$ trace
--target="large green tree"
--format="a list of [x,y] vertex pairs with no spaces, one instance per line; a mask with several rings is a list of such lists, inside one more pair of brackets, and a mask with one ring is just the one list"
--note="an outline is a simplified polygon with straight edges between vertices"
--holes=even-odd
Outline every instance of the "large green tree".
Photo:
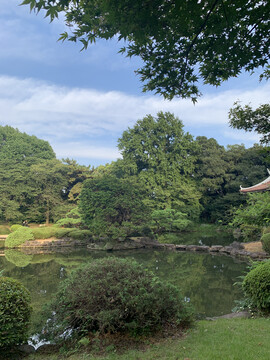
[[133,177],[121,178],[109,173],[86,180],[84,183],[80,198],[79,206],[82,216],[83,221],[94,234],[101,236],[105,235],[114,238],[125,237],[137,231],[141,232],[149,219],[149,210],[143,201],[144,195],[141,187]]
[[28,182],[29,174],[29,170],[33,165],[37,164],[41,161],[49,161],[55,159],[55,154],[48,142],[39,139],[34,136],[30,136],[15,129],[9,126],[0,127],[0,185],[0,219],[3,221],[20,221],[24,219],[27,210],[31,205],[31,201],[29,199],[34,189],[32,185]]
[[138,180],[146,190],[148,195],[145,199],[145,203],[153,210],[169,208],[186,213],[195,220],[198,216],[200,211],[199,199],[201,193],[197,190],[195,181],[193,176],[195,168],[195,164],[198,148],[192,136],[188,133],[184,132],[182,122],[171,113],[165,113],[159,112],[156,117],[149,115],[138,121],[133,128],[128,128],[123,134],[117,143],[123,157],[122,166],[126,169],[127,173],[137,176]]
[[62,34],[61,39],[68,39],[74,41],[80,40],[85,48],[97,39],[110,39],[114,37],[126,40],[126,46],[123,50],[130,56],[140,56],[144,64],[137,72],[144,83],[144,91],[153,90],[170,99],[175,96],[190,97],[194,100],[200,93],[197,84],[199,80],[216,86],[228,78],[238,76],[243,70],[251,72],[256,69],[269,71],[270,23],[270,4],[268,0],[213,0],[209,1],[187,0],[47,0],[24,0],[22,4],[29,4],[31,8],[38,12],[43,9],[52,21],[59,13],[64,12],[66,23],[72,32]]
[[198,188],[202,193],[201,203],[204,208],[201,215],[204,220],[216,222],[221,221],[227,224],[231,219],[231,209],[245,203],[247,198],[239,193],[240,185],[247,187],[255,184],[261,181],[265,178],[266,168],[270,165],[268,153],[263,146],[255,145],[247,150],[244,145],[236,145],[228,146],[227,149],[217,143],[215,139],[208,139],[205,137],[197,137],[196,141],[199,147],[200,151],[198,152],[194,177],[197,181]]

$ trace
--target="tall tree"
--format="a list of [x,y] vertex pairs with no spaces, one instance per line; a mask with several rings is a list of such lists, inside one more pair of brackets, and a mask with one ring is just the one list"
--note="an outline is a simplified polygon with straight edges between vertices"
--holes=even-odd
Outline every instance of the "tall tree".
[[148,196],[144,202],[153,209],[151,210],[170,208],[187,213],[194,218],[198,217],[200,211],[200,207],[199,203],[200,193],[196,188],[195,180],[193,179],[196,157],[198,148],[192,136],[188,133],[184,132],[182,122],[171,113],[165,113],[159,112],[156,118],[150,115],[147,116],[137,122],[134,127],[124,131],[122,136],[117,143],[123,157],[123,163],[129,173],[137,176],[139,181],[147,188]]
[[31,184],[33,190],[30,195],[32,206],[28,209],[27,214],[31,219],[40,220],[38,221],[45,219],[47,226],[51,220],[54,220],[64,215],[70,207],[64,200],[65,194],[67,194],[68,180],[67,174],[68,172],[68,167],[56,159],[52,160],[45,160],[31,166],[30,169],[27,181]]
[[66,24],[71,28],[71,34],[63,33],[59,39],[80,40],[85,48],[97,39],[110,39],[116,36],[119,40],[124,39],[127,43],[127,47],[122,49],[129,56],[140,56],[144,64],[137,72],[145,84],[144,91],[153,90],[172,100],[173,96],[190,97],[195,101],[200,94],[197,84],[200,79],[205,83],[217,86],[229,78],[238,76],[243,70],[251,72],[256,69],[265,70],[269,75],[270,19],[270,4],[268,0],[215,0],[209,1],[187,0],[82,0],[24,0],[22,4],[29,4],[31,8],[38,12],[43,9],[51,20],[57,18],[59,13],[64,12]]
[[39,139],[34,136],[30,136],[6,125],[5,127],[0,127],[0,185],[0,219],[6,221],[22,221],[26,212],[30,205],[29,199],[34,189],[28,182],[29,172],[30,166],[37,164],[41,161],[45,161],[55,159],[55,154],[48,142]]
[[81,193],[79,205],[81,212],[83,221],[94,234],[103,236],[107,235],[111,237],[116,238],[129,235],[133,232],[146,225],[149,218],[149,210],[143,202],[144,193],[141,188],[132,177],[126,178],[119,178],[112,174],[105,174],[101,176],[97,176],[91,179],[86,180]]

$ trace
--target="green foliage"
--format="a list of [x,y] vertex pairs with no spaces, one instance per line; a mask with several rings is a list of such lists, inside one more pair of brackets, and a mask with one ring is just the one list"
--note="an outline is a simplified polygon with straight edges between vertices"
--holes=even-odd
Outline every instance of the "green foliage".
[[32,230],[29,228],[24,227],[20,227],[20,228],[8,235],[8,236],[5,242],[5,247],[10,248],[11,248],[17,247],[28,241],[34,240],[34,238]]
[[266,253],[270,254],[270,231],[269,233],[265,233],[261,238],[262,246],[265,252],[268,252]]
[[242,286],[246,297],[250,300],[252,305],[256,308],[262,311],[266,312],[270,312],[270,260],[264,262],[258,263],[255,266],[245,277]]
[[249,240],[248,239],[250,233],[254,231],[258,234],[262,233],[263,227],[268,225],[270,221],[270,192],[260,193],[248,194],[247,202],[247,206],[240,206],[234,213],[234,219],[232,223],[233,226],[240,226],[241,229],[243,229],[245,239]]
[[146,224],[149,217],[149,209],[143,204],[143,195],[141,187],[137,184],[132,177],[128,178],[118,178],[114,175],[107,174],[85,181],[84,186],[81,193],[79,205],[83,221],[92,233],[99,236],[109,236],[113,238],[124,237],[129,236],[136,227]]
[[242,129],[246,131],[254,131],[261,135],[262,135],[261,143],[270,144],[270,104],[265,104],[261,105],[254,111],[250,105],[246,105],[242,107],[239,102],[234,103],[234,108],[230,109],[229,116],[230,120],[230,124],[233,128]]
[[107,1],[101,0],[93,1],[61,0],[57,1],[47,0],[24,0],[23,4],[30,4],[30,9],[36,11],[45,10],[45,16],[49,17],[51,21],[57,18],[62,11],[65,15],[65,21],[71,33],[63,32],[59,40],[81,41],[84,50],[99,38],[107,40],[116,37],[120,40],[124,38],[126,46],[120,51],[130,56],[138,56],[143,60],[143,65],[137,72],[144,83],[143,91],[154,91],[161,94],[166,98],[171,99],[175,96],[190,97],[194,102],[200,94],[198,87],[198,82],[211,84],[217,86],[231,77],[236,77],[244,71],[253,72],[258,69],[269,78],[269,66],[268,47],[265,40],[269,38],[269,4],[267,0],[256,0],[249,2],[242,0],[233,3],[229,0],[217,1],[188,1],[170,2],[162,0],[153,1],[139,0],[115,0]]
[[133,332],[152,331],[168,323],[185,326],[191,322],[192,318],[176,287],[168,283],[162,282],[155,277],[151,272],[145,270],[135,261],[113,258],[95,260],[78,268],[62,283],[56,296],[52,303],[52,309],[55,313],[53,328],[59,333],[64,330],[71,329],[80,334],[99,331],[104,333],[108,332],[129,331]]
[[11,232],[14,232],[22,227],[22,225],[18,224],[13,224],[10,228]]
[[92,237],[92,232],[89,230],[74,229],[69,231],[68,236],[72,238],[72,239],[79,240],[84,240],[91,239]]
[[134,127],[124,131],[122,136],[118,141],[118,146],[123,158],[123,167],[126,172],[123,176],[127,176],[131,174],[137,176],[138,181],[141,185],[142,190],[146,192],[144,203],[151,208],[152,211],[160,209],[169,208],[188,214],[189,218],[193,220],[198,219],[201,209],[199,202],[201,195],[197,189],[193,176],[198,147],[192,136],[183,130],[183,123],[171,113],[165,113],[159,112],[156,117],[148,115],[141,120],[137,121]]
[[30,295],[28,290],[20,283],[10,278],[0,277],[0,349],[7,348],[26,342],[28,329],[29,327],[31,311],[30,302]]
[[31,229],[34,237],[34,239],[46,239],[54,237],[59,239],[61,238],[68,237],[79,240],[83,240],[91,237],[91,232],[88,230],[83,230],[75,228],[60,228],[55,226],[51,226],[49,227],[33,228]]
[[5,256],[6,260],[12,263],[18,267],[25,267],[30,264],[31,261],[33,257],[33,255],[31,255],[25,254],[17,250],[11,249],[7,249],[9,250],[5,250]]
[[191,223],[192,222],[187,219],[187,214],[182,213],[172,209],[167,209],[163,210],[158,210],[154,211],[151,215],[152,220],[151,225],[151,227],[154,232],[155,233],[160,234],[165,232],[182,231],[186,229]]
[[77,206],[76,208],[74,208],[70,211],[67,213],[65,217],[59,220],[58,220],[56,224],[60,226],[72,228],[70,227],[80,227],[82,224],[81,213],[80,215],[79,210]]
[[5,226],[0,226],[0,235],[6,235],[10,234],[11,231],[10,231],[9,227]]
[[217,144],[216,140],[203,137],[198,137],[196,140],[200,148],[197,158],[196,168],[194,176],[197,181],[197,186],[202,192],[201,204],[203,207],[202,217],[203,221],[220,222],[223,224],[227,224],[231,222],[233,217],[232,210],[246,203],[247,197],[243,196],[239,191],[240,184],[244,187],[248,187],[262,181],[265,177],[265,170],[269,163],[267,152],[263,146],[255,145],[251,148],[247,149],[242,145],[238,145],[228,146],[227,149]]

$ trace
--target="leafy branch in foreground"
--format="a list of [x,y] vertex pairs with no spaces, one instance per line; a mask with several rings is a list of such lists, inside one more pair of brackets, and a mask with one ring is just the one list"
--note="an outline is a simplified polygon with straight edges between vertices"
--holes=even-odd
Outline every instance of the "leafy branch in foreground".
[[66,24],[70,30],[60,35],[60,40],[80,41],[85,49],[98,39],[111,39],[115,37],[127,43],[120,52],[124,52],[129,56],[139,56],[145,64],[137,71],[144,83],[143,91],[154,91],[169,99],[178,96],[185,98],[190,98],[195,102],[200,93],[198,86],[199,81],[216,86],[232,77],[238,77],[243,70],[251,73],[256,69],[261,71],[260,77],[269,78],[269,50],[270,34],[269,19],[270,3],[266,0],[237,0],[233,2],[229,0],[215,0],[209,1],[185,0],[181,1],[165,0],[109,0],[24,0],[22,4],[30,6],[30,10],[37,12],[45,10],[45,17],[49,17],[51,21],[57,18],[60,12],[64,12]]

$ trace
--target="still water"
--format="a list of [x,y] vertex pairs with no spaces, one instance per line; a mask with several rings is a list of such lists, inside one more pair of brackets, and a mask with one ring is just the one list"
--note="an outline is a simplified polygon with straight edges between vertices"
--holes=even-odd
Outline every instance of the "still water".
[[42,326],[41,322],[46,320],[40,318],[41,307],[48,302],[55,292],[59,283],[65,279],[70,272],[82,263],[90,262],[97,258],[113,256],[117,257],[132,258],[139,262],[146,268],[152,271],[161,278],[171,282],[179,288],[186,300],[191,302],[198,316],[217,316],[231,312],[235,300],[240,299],[242,295],[240,289],[233,285],[247,270],[247,264],[231,257],[187,252],[144,250],[117,252],[112,253],[87,251],[87,249],[73,249],[60,253],[31,255],[22,253],[17,250],[6,250],[5,255],[0,257],[0,270],[2,275],[17,279],[27,287],[31,294],[34,311],[33,318],[34,327],[33,332]]

